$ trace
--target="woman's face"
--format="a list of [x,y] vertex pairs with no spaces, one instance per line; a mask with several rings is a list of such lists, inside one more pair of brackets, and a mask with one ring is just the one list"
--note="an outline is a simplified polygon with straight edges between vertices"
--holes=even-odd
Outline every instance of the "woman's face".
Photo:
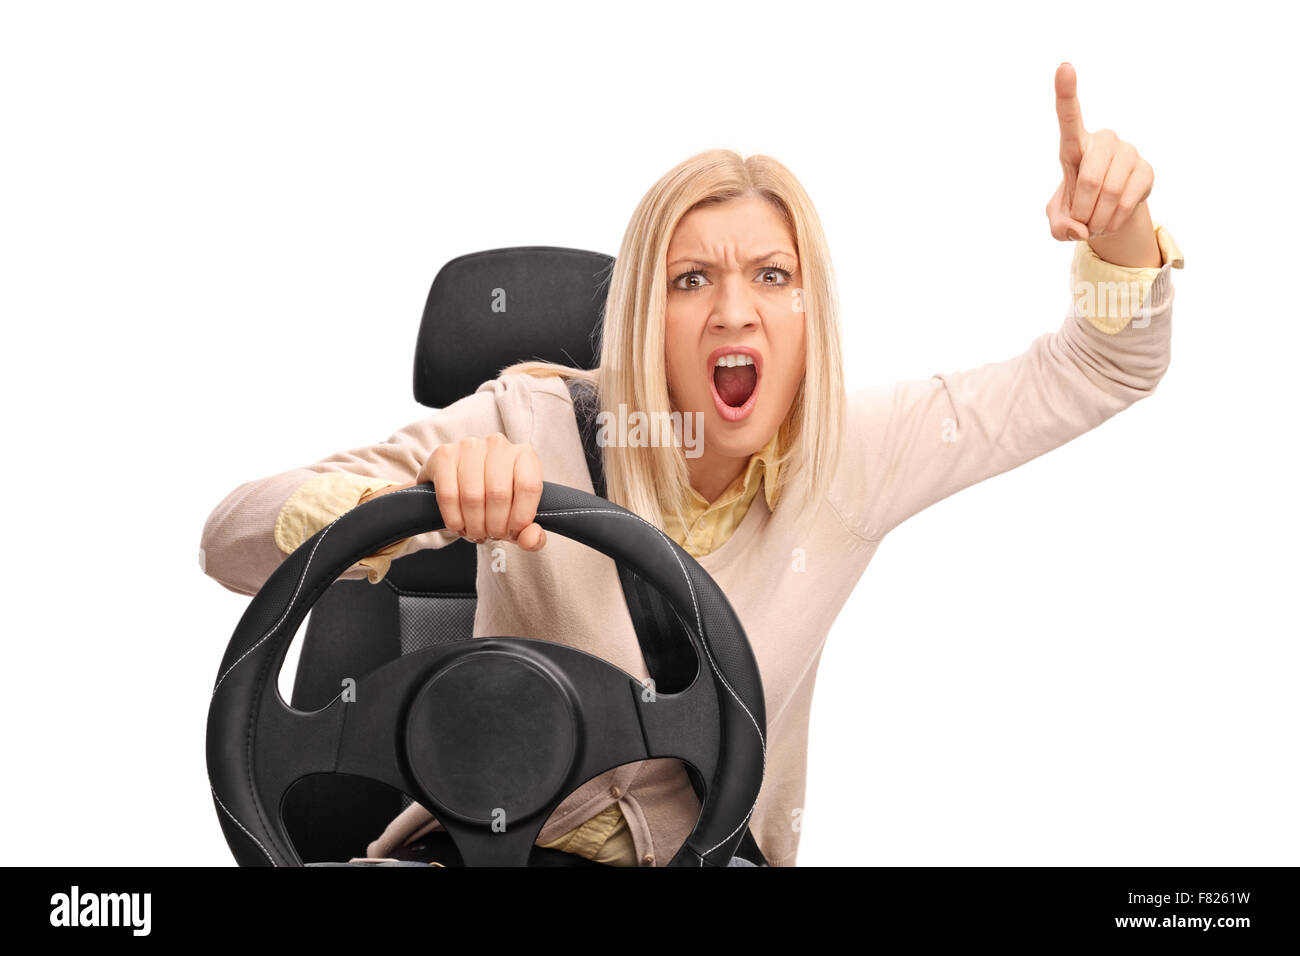
[[703,412],[703,459],[747,458],[768,442],[787,415],[805,371],[805,327],[796,244],[777,209],[767,200],[755,196],[697,208],[681,218],[672,237],[667,254],[666,361],[670,397],[677,412]]

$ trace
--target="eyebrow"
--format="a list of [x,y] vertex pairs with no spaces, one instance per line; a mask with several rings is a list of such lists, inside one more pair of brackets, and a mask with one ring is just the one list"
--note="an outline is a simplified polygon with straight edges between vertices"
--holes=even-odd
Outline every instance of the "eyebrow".
[[[694,264],[703,266],[707,268],[714,268],[716,264],[694,257],[683,257],[668,263],[666,267],[671,268],[680,264]],[[750,260],[749,264],[753,265],[780,255],[797,261],[797,256],[787,251],[778,249],[756,257]]]

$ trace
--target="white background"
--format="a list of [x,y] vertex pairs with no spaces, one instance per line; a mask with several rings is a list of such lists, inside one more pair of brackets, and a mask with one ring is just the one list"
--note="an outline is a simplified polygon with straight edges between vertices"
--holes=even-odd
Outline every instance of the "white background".
[[838,3],[704,3],[645,5],[31,4],[0,16],[0,84],[5,546],[4,861],[74,864],[229,864],[207,786],[202,735],[215,669],[246,601],[200,573],[196,552],[205,516],[237,484],[376,441],[428,413],[411,398],[411,355],[428,285],[443,262],[468,251],[526,243],[615,251],[635,202],[662,173],[690,154],[717,146],[775,155],[798,175],[822,213],[839,278],[850,388],[1011,358],[1065,317],[1070,246],[1051,240],[1043,208],[1060,179],[1052,74],[1063,59],[1075,64],[1086,128],[1113,128],[1156,168],[1151,210],[1181,244],[1172,366],[1155,396],[1055,452],[931,507],[888,537],[829,637],[814,707],[800,864],[1297,864],[1297,802],[1294,437],[1297,313],[1290,297],[1295,128],[1289,33],[1259,8],[1154,4],[917,5],[869,12]]

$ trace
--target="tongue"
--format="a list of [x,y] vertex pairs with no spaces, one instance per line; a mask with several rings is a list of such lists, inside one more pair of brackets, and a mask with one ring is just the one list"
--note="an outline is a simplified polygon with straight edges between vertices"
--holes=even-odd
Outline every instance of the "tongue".
[[742,407],[752,394],[756,384],[756,368],[752,365],[715,368],[714,375],[715,388],[725,404],[732,407]]

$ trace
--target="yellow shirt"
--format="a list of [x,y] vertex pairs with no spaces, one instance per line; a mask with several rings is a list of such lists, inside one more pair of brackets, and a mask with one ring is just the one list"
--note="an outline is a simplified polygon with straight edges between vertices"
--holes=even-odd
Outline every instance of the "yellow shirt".
[[[778,436],[774,435],[765,447],[752,456],[744,470],[712,504],[691,487],[683,506],[685,527],[666,515],[665,532],[694,557],[700,557],[721,546],[741,523],[762,484],[769,509],[776,506]],[[1085,241],[1076,242],[1069,283],[1073,300],[1081,315],[1100,331],[1111,335],[1123,329],[1136,315],[1160,269],[1156,267],[1123,267],[1101,260]],[[337,471],[318,474],[298,488],[281,509],[275,528],[275,543],[288,555],[322,527],[357,504],[364,494],[396,483]],[[559,849],[610,865],[633,866],[640,864],[627,822],[616,803],[560,837],[541,846]],[[404,543],[399,542],[357,563],[367,568],[368,581],[375,583],[382,579]],[[1183,255],[1170,233],[1158,222],[1154,226],[1163,264],[1183,269]]]

